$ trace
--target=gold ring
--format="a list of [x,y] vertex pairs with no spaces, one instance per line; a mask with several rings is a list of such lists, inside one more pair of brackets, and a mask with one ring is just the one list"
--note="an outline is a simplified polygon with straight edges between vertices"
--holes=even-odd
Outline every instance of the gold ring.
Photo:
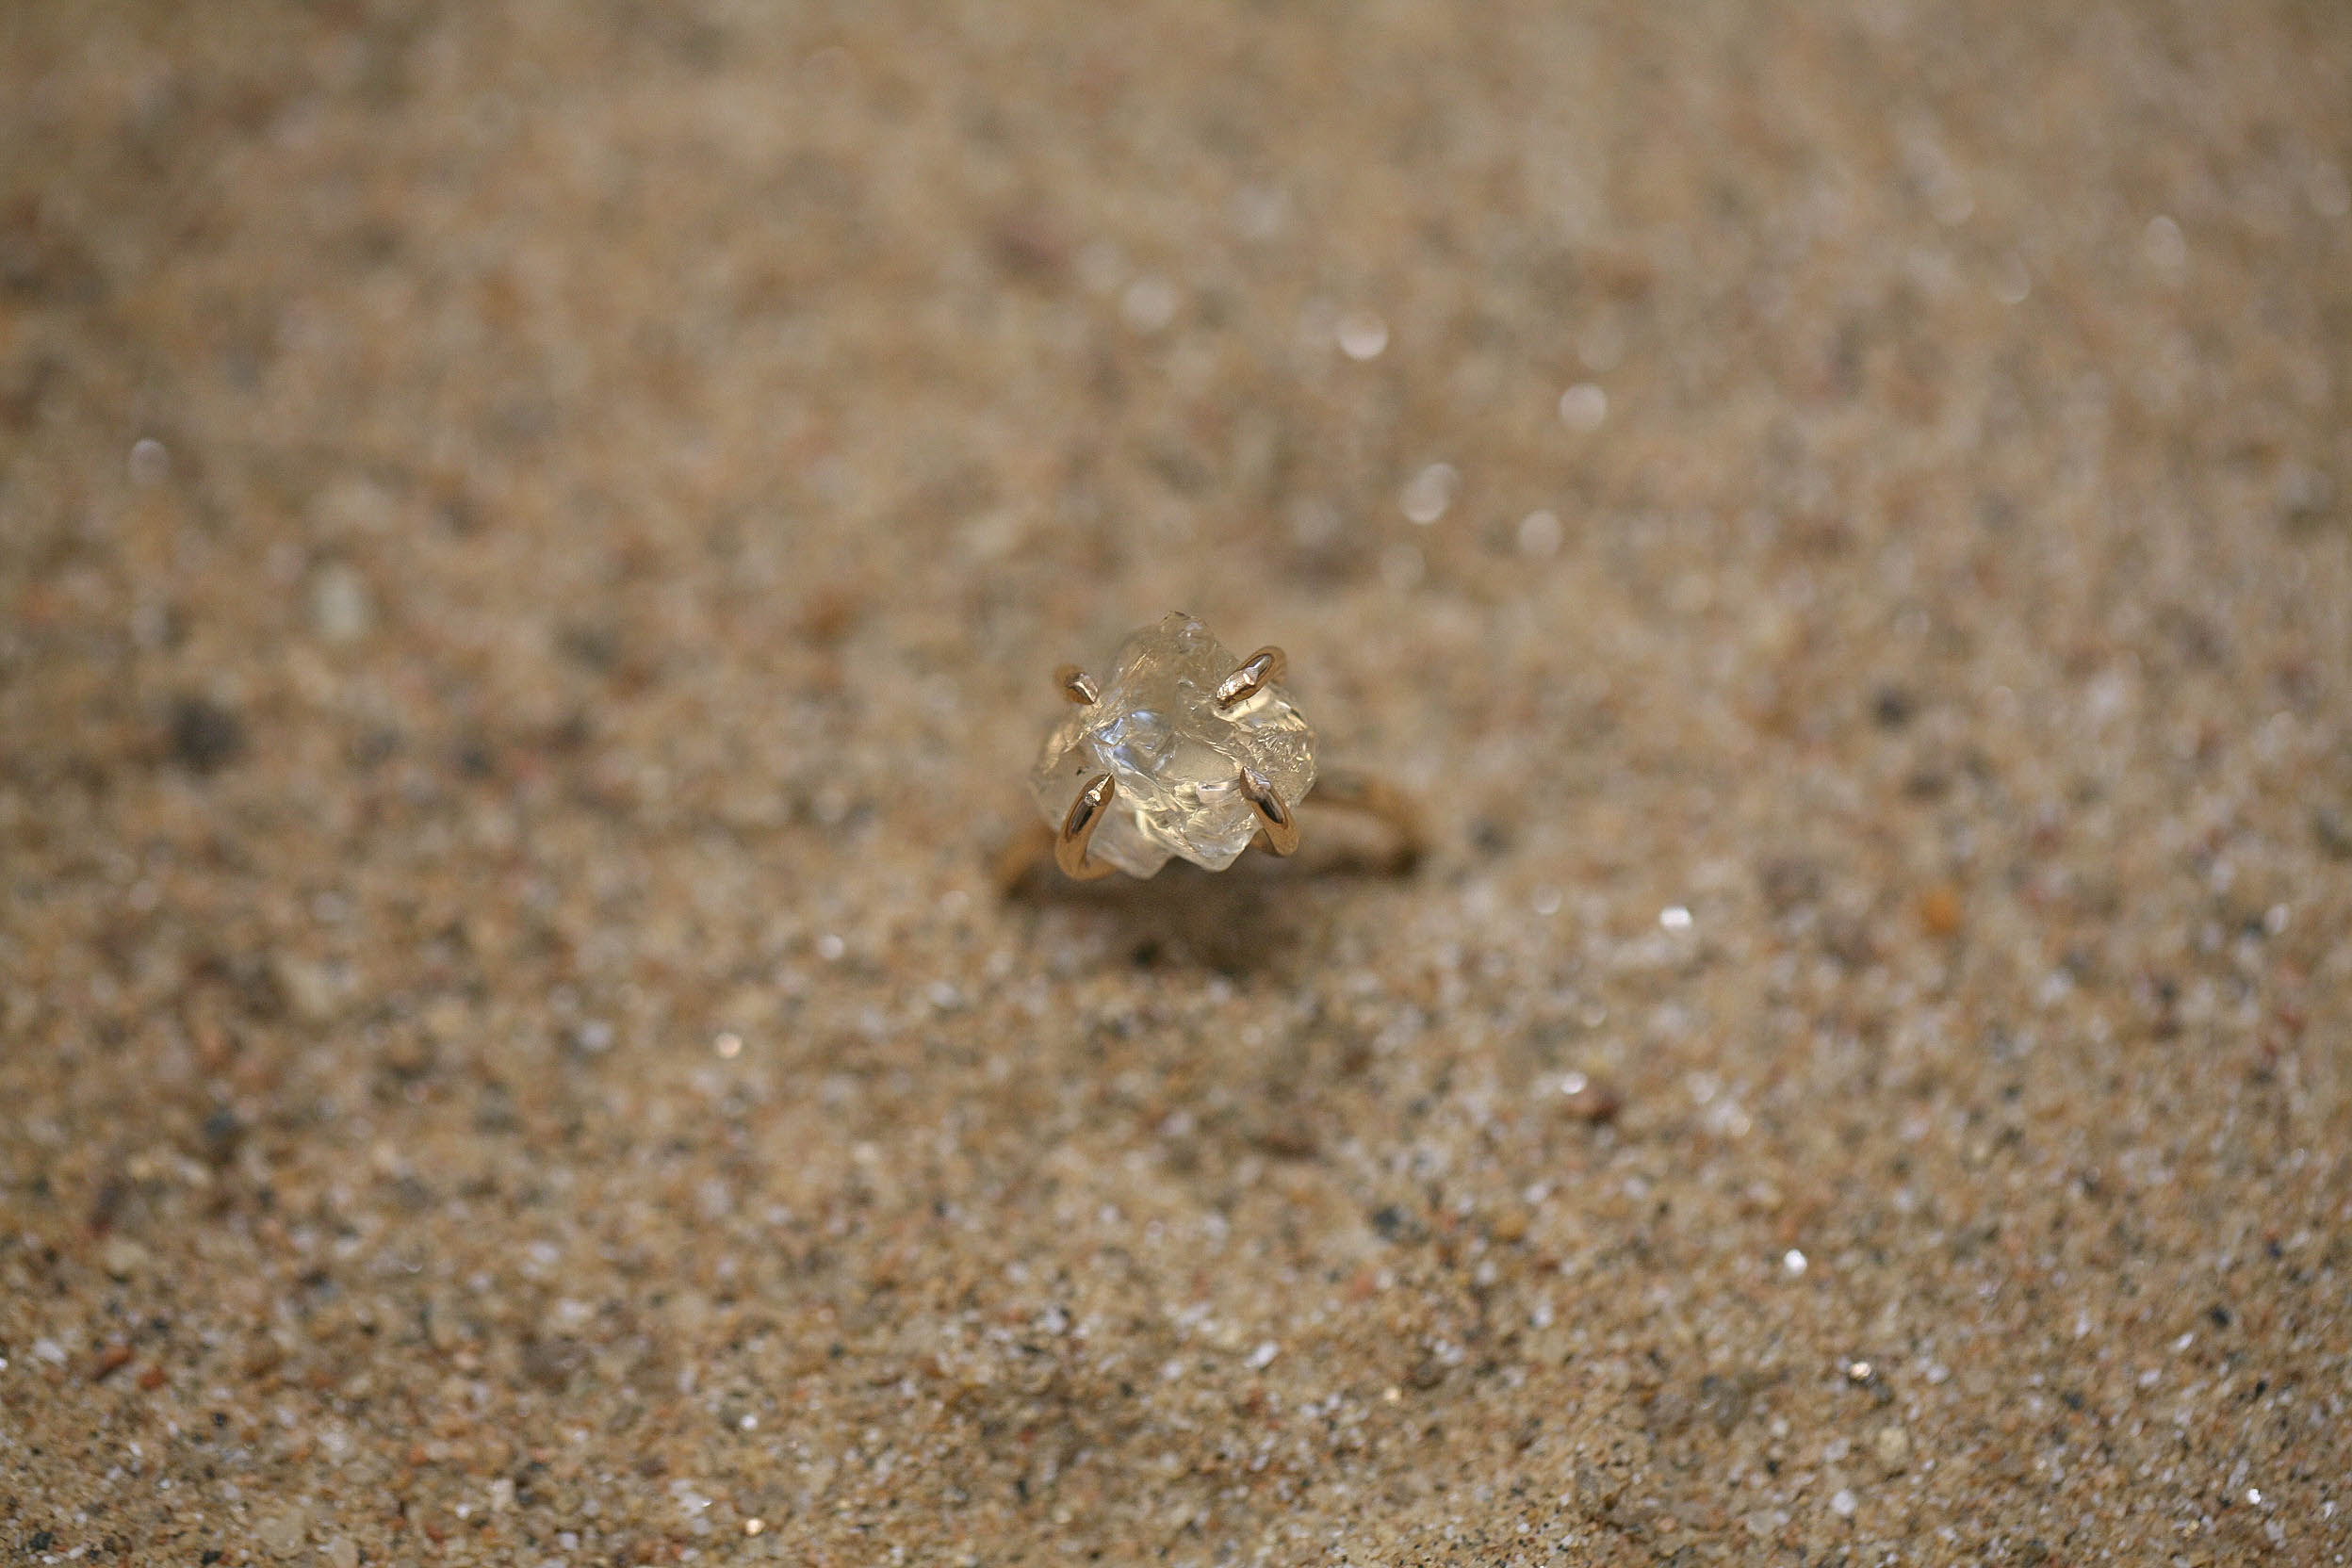
[[[1086,881],[1119,871],[1149,878],[1174,857],[1219,872],[1252,845],[1282,858],[1300,843],[1299,804],[1349,808],[1383,822],[1396,841],[1390,869],[1408,872],[1427,846],[1420,810],[1400,790],[1360,773],[1316,767],[1315,734],[1290,700],[1284,652],[1269,645],[1237,661],[1199,620],[1179,611],[1131,635],[1116,654],[1108,679],[1099,682],[1075,664],[1057,669],[1054,684],[1073,709],[1051,730],[1031,777],[1032,792],[1063,874]],[[1037,853],[1034,843],[1007,856],[1006,882],[1016,879]]]

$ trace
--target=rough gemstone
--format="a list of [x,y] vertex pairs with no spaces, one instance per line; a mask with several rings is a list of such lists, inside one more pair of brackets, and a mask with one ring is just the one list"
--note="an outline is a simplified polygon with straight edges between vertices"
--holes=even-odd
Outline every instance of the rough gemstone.
[[1218,709],[1214,693],[1241,662],[1197,619],[1179,612],[1129,636],[1102,683],[1099,701],[1071,710],[1049,736],[1032,777],[1034,796],[1046,822],[1058,828],[1086,782],[1106,773],[1116,780],[1116,797],[1090,841],[1089,855],[1138,877],[1150,877],[1175,855],[1213,871],[1227,868],[1250,844],[1259,826],[1240,785],[1244,767],[1259,774],[1286,803],[1297,805],[1315,780],[1315,736],[1277,682],[1226,710]]

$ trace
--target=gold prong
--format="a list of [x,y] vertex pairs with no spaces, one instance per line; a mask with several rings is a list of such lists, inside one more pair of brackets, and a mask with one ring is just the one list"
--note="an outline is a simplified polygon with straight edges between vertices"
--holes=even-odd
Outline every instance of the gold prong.
[[1092,778],[1082,788],[1066,816],[1055,841],[1054,857],[1062,872],[1074,880],[1088,880],[1110,874],[1116,868],[1107,863],[1091,861],[1088,856],[1089,841],[1117,792],[1113,777],[1106,774]]
[[1058,690],[1072,703],[1083,706],[1091,706],[1100,699],[1101,693],[1098,684],[1076,664],[1065,663],[1056,668],[1054,678]]
[[1260,648],[1241,663],[1216,690],[1215,700],[1218,709],[1230,709],[1256,694],[1266,687],[1283,679],[1286,674],[1286,656],[1280,646],[1268,645]]
[[1260,825],[1256,841],[1276,857],[1288,857],[1298,847],[1300,832],[1295,812],[1264,777],[1245,767],[1239,775],[1243,792]]

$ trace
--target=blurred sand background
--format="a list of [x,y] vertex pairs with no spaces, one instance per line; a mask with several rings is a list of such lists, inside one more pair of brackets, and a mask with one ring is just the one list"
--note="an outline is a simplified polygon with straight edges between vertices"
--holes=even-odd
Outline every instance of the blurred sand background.
[[[0,1551],[26,1562],[2342,1562],[2352,1548],[2352,11],[2339,5],[1516,4],[19,4],[0,18]],[[1301,862],[997,898],[987,874],[1055,701],[1047,672],[1180,605],[1240,648],[1280,641],[1330,757],[1386,766],[1441,809],[1440,847],[1410,882],[1350,872],[1346,827],[1313,817]]]

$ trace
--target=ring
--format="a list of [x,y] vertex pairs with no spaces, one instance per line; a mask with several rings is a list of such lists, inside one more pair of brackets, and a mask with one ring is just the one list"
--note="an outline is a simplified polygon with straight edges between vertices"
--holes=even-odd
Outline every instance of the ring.
[[1363,774],[1317,769],[1315,734],[1289,698],[1284,652],[1269,645],[1237,661],[1197,618],[1179,611],[1131,635],[1117,652],[1106,682],[1067,663],[1054,672],[1054,685],[1074,709],[1049,734],[1030,779],[1034,798],[1052,837],[1054,861],[1072,879],[1089,880],[1119,871],[1147,879],[1176,857],[1215,872],[1228,868],[1252,844],[1277,857],[1290,856],[1300,843],[1299,803],[1350,808],[1384,822],[1397,842],[1389,868],[1408,872],[1427,846],[1420,810],[1401,791]]

